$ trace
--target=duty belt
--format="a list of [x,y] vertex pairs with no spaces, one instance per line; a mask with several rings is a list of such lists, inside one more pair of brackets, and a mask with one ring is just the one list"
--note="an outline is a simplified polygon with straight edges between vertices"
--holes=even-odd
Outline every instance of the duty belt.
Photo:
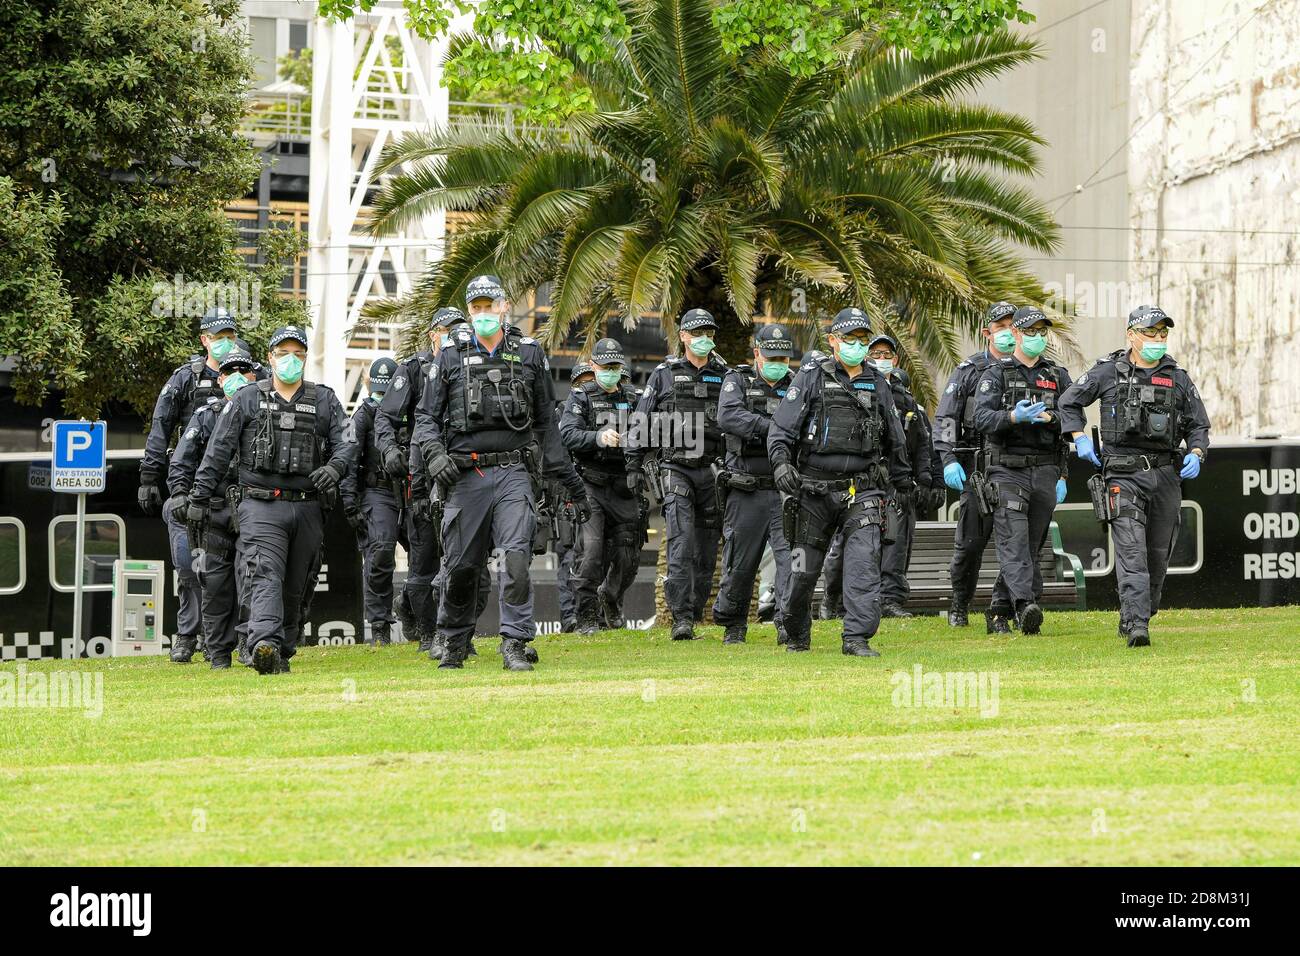
[[988,464],[1012,468],[1024,468],[1050,464],[1057,465],[1061,464],[1062,456],[1060,452],[1026,455],[1005,454],[993,448],[989,454]]
[[1181,460],[1177,453],[1161,452],[1149,454],[1119,455],[1102,455],[1105,471],[1127,472],[1150,471],[1161,466],[1178,464]]
[[847,492],[851,486],[857,490],[868,491],[877,490],[872,476],[865,474],[859,474],[847,479],[820,479],[801,476],[801,485],[804,491],[822,495]]
[[526,463],[526,452],[524,448],[508,452],[457,454],[450,455],[453,463],[463,470],[487,467]]
[[775,489],[774,477],[770,475],[756,475],[740,471],[722,472],[725,477],[725,483],[728,488],[739,491],[748,492],[771,490]]
[[602,487],[614,484],[625,483],[626,472],[609,472],[580,466],[579,471],[583,480],[593,485]]
[[279,500],[297,502],[317,499],[318,495],[317,491],[305,491],[275,488],[275,489],[260,488],[248,486],[240,486],[239,491],[240,497],[267,501]]

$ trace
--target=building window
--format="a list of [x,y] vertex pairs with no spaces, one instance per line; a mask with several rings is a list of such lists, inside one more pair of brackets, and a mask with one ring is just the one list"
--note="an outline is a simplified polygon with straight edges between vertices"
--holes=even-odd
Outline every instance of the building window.
[[5,517],[0,519],[0,594],[8,595],[21,592],[26,583],[26,563],[25,528],[21,521],[15,518]]
[[276,81],[276,22],[275,18],[259,17],[248,18],[250,42],[250,52],[254,61],[255,71],[255,86],[267,86]]
[[[121,518],[113,514],[92,514],[86,516],[84,546],[83,591],[112,591],[113,561],[126,558],[125,527]],[[75,581],[74,577],[76,538],[76,515],[62,515],[54,519],[49,525],[49,577],[51,586],[57,591],[70,592],[74,590]]]
[[308,47],[308,26],[306,22],[291,22],[289,24],[289,47],[291,51],[298,52]]

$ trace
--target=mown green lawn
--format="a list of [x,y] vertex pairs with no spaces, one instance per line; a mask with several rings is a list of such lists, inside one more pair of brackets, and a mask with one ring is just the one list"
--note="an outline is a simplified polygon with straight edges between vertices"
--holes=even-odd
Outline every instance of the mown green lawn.
[[[503,673],[493,640],[479,639],[480,656],[461,672],[438,671],[410,646],[306,649],[287,676],[266,679],[240,667],[224,673],[152,659],[78,663],[104,675],[102,717],[50,709],[0,709],[0,863],[7,864],[859,864],[1297,864],[1300,855],[1300,608],[1160,614],[1149,650],[1127,650],[1115,634],[1115,614],[1049,614],[1041,637],[988,638],[981,626],[955,633],[935,618],[884,624],[877,661],[841,657],[836,624],[818,624],[812,654],[788,655],[775,646],[771,626],[754,629],[745,647],[722,647],[717,627],[692,644],[672,644],[664,631],[542,638],[542,666],[528,675]],[[996,706],[896,706],[897,675],[919,664],[925,672],[976,672],[998,680]],[[68,665],[27,665],[30,674]]]

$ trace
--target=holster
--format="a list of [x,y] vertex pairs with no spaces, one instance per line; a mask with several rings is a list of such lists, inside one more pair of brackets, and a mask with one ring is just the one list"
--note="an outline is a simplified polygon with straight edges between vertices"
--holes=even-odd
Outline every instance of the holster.
[[230,514],[230,529],[232,536],[237,537],[239,533],[238,504],[242,497],[239,486],[233,485],[227,489],[225,497]]
[[905,517],[902,504],[896,499],[890,499],[883,509],[884,518],[881,531],[883,544],[892,544],[902,535]]
[[998,500],[997,491],[984,472],[979,469],[971,473],[969,477],[971,492],[979,513],[984,516],[990,516],[996,511]]
[[782,494],[782,530],[787,542],[793,546],[796,542],[800,516],[801,512],[799,496]]
[[725,506],[729,488],[730,474],[717,461],[710,462],[710,469],[714,478],[714,491],[717,510],[720,515],[725,513]]
[[1088,478],[1087,484],[1095,518],[1098,522],[1108,523],[1112,517],[1110,510],[1105,479],[1099,471]]

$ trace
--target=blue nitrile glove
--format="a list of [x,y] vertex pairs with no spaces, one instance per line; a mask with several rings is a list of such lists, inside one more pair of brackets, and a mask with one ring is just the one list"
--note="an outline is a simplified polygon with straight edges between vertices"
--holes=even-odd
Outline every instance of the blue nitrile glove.
[[1027,400],[1020,400],[1011,413],[1012,421],[1018,424],[1032,423],[1041,414],[1045,411],[1046,405],[1040,402],[1034,403]]
[[1086,435],[1080,435],[1074,441],[1075,453],[1078,458],[1088,461],[1098,467],[1101,467],[1101,463],[1097,456],[1092,440]]
[[1183,466],[1180,472],[1180,477],[1184,479],[1191,479],[1196,478],[1199,474],[1201,466],[1201,462],[1200,457],[1193,453],[1189,453],[1184,457]]
[[944,481],[947,486],[953,490],[959,493],[963,492],[967,476],[965,471],[961,464],[957,462],[953,462],[944,467]]
[[1059,478],[1056,487],[1056,502],[1059,506],[1064,500],[1067,493],[1067,483],[1065,478]]

